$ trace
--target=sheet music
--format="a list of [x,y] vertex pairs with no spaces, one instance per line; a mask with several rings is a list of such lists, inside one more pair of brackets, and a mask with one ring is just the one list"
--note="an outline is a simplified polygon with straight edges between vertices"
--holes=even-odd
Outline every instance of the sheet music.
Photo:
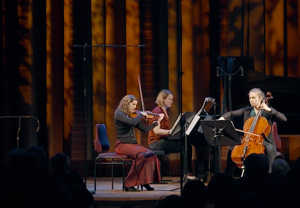
[[182,113],[180,114],[179,115],[176,120],[171,129],[170,130],[170,134],[172,135],[181,118],[182,117]]
[[185,133],[187,136],[190,135],[190,134],[197,123],[199,121],[200,117],[200,116],[206,105],[206,104],[210,104],[209,103],[213,105],[214,103],[215,105],[215,99],[210,97],[206,97],[203,103],[201,108],[194,117],[192,121],[189,125]]
[[185,135],[189,135],[193,129],[195,125],[196,125],[200,118],[201,117],[197,114],[196,114],[193,119],[185,133],[187,134]]
[[189,135],[199,120],[200,119],[200,115],[202,112],[207,102],[207,97],[204,101],[204,103],[203,103],[201,108],[194,117],[192,121],[189,125],[185,133],[187,136]]

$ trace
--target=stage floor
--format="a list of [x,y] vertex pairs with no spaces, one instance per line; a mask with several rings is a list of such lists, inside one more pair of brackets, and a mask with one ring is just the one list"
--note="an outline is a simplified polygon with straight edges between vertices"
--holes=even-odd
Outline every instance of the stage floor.
[[116,177],[114,180],[114,189],[112,190],[111,178],[107,177],[97,177],[96,190],[94,194],[94,178],[87,178],[87,187],[90,192],[93,193],[97,208],[102,207],[153,207],[157,200],[161,199],[169,195],[180,195],[180,177],[165,177],[163,178],[166,183],[160,184],[150,184],[156,190],[152,191],[146,191],[146,190],[138,192],[126,192],[122,190],[122,181],[120,177]]

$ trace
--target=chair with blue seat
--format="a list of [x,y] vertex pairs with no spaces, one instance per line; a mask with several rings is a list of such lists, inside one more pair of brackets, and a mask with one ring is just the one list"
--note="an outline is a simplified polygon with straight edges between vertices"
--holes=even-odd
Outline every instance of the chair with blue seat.
[[96,193],[96,185],[97,179],[96,181],[97,173],[97,166],[100,165],[111,165],[111,177],[112,189],[114,189],[114,167],[119,164],[122,168],[122,187],[123,191],[125,190],[124,185],[125,172],[126,164],[132,161],[133,160],[129,158],[125,155],[121,155],[114,152],[108,152],[110,149],[110,145],[109,140],[108,138],[105,124],[96,124],[96,129],[94,141],[94,149],[97,154],[94,163],[94,193]]

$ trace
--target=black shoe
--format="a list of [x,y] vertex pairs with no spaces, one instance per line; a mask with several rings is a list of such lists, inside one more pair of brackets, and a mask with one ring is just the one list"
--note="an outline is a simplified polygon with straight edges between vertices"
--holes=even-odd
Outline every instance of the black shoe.
[[126,192],[139,192],[139,190],[132,186],[133,187],[124,187]]
[[148,184],[141,185],[143,190],[143,188],[146,188],[147,191],[152,191],[155,189]]

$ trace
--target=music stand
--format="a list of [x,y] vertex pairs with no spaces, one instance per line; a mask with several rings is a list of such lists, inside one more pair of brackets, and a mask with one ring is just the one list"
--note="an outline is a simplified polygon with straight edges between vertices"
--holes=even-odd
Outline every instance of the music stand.
[[229,120],[202,120],[204,121],[200,121],[200,127],[198,128],[202,127],[204,137],[207,143],[214,148],[215,172],[219,172],[220,168],[220,147],[223,146],[232,146],[236,145],[241,144],[241,138],[237,131],[235,129],[231,121]]
[[201,114],[205,108],[208,102],[211,102],[214,106],[215,102],[215,99],[210,97],[206,97],[202,105],[202,106],[198,112],[194,116],[187,129],[185,132],[186,135],[190,135],[190,134],[197,124],[200,119],[201,115]]

